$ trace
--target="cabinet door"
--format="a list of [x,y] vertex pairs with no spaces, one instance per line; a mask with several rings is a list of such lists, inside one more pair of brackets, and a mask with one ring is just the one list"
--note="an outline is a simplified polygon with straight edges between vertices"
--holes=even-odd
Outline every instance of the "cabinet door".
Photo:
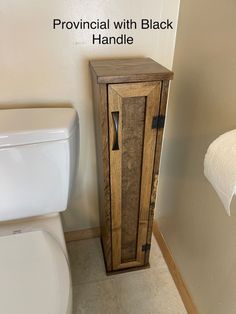
[[117,270],[125,268],[140,266],[144,265],[145,259],[145,251],[142,247],[146,244],[152,179],[157,130],[152,127],[153,118],[158,115],[160,100],[161,82],[149,82],[144,83],[112,84],[108,85],[109,129],[110,167],[111,205],[112,251],[112,258],[113,270]]

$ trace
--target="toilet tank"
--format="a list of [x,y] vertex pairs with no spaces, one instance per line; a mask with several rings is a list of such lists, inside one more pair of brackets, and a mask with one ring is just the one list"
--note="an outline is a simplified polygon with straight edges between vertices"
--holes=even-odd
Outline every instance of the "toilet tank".
[[0,110],[0,221],[3,221],[35,216],[64,211],[67,207],[69,195],[75,169],[75,165],[77,146],[76,135],[78,131],[78,118],[76,112],[73,108],[33,108],[31,109],[20,109]]

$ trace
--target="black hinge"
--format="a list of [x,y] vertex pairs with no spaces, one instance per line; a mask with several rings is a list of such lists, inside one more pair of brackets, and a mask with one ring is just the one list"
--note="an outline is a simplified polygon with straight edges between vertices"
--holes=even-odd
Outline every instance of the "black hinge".
[[146,251],[150,250],[151,246],[151,244],[150,244],[146,243],[148,244],[142,245],[142,251]]
[[165,116],[163,115],[160,115],[153,117],[152,126],[153,130],[155,128],[157,129],[164,128],[165,118]]

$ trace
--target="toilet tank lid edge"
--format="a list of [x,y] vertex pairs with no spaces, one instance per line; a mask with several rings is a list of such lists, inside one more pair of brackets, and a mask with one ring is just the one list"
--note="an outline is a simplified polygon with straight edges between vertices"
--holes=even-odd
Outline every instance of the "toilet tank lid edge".
[[0,110],[0,148],[44,142],[68,139],[72,134],[78,124],[78,117],[75,109],[71,108],[28,108],[26,109],[8,109]]

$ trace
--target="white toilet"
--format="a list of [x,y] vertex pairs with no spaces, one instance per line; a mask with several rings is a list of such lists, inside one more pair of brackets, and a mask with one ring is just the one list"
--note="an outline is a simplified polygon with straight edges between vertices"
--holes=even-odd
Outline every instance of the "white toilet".
[[72,314],[72,290],[68,259],[63,231],[59,212],[66,210],[75,168],[76,154],[76,136],[78,129],[78,120],[75,109],[70,108],[34,108],[24,109],[0,110],[0,314]]

